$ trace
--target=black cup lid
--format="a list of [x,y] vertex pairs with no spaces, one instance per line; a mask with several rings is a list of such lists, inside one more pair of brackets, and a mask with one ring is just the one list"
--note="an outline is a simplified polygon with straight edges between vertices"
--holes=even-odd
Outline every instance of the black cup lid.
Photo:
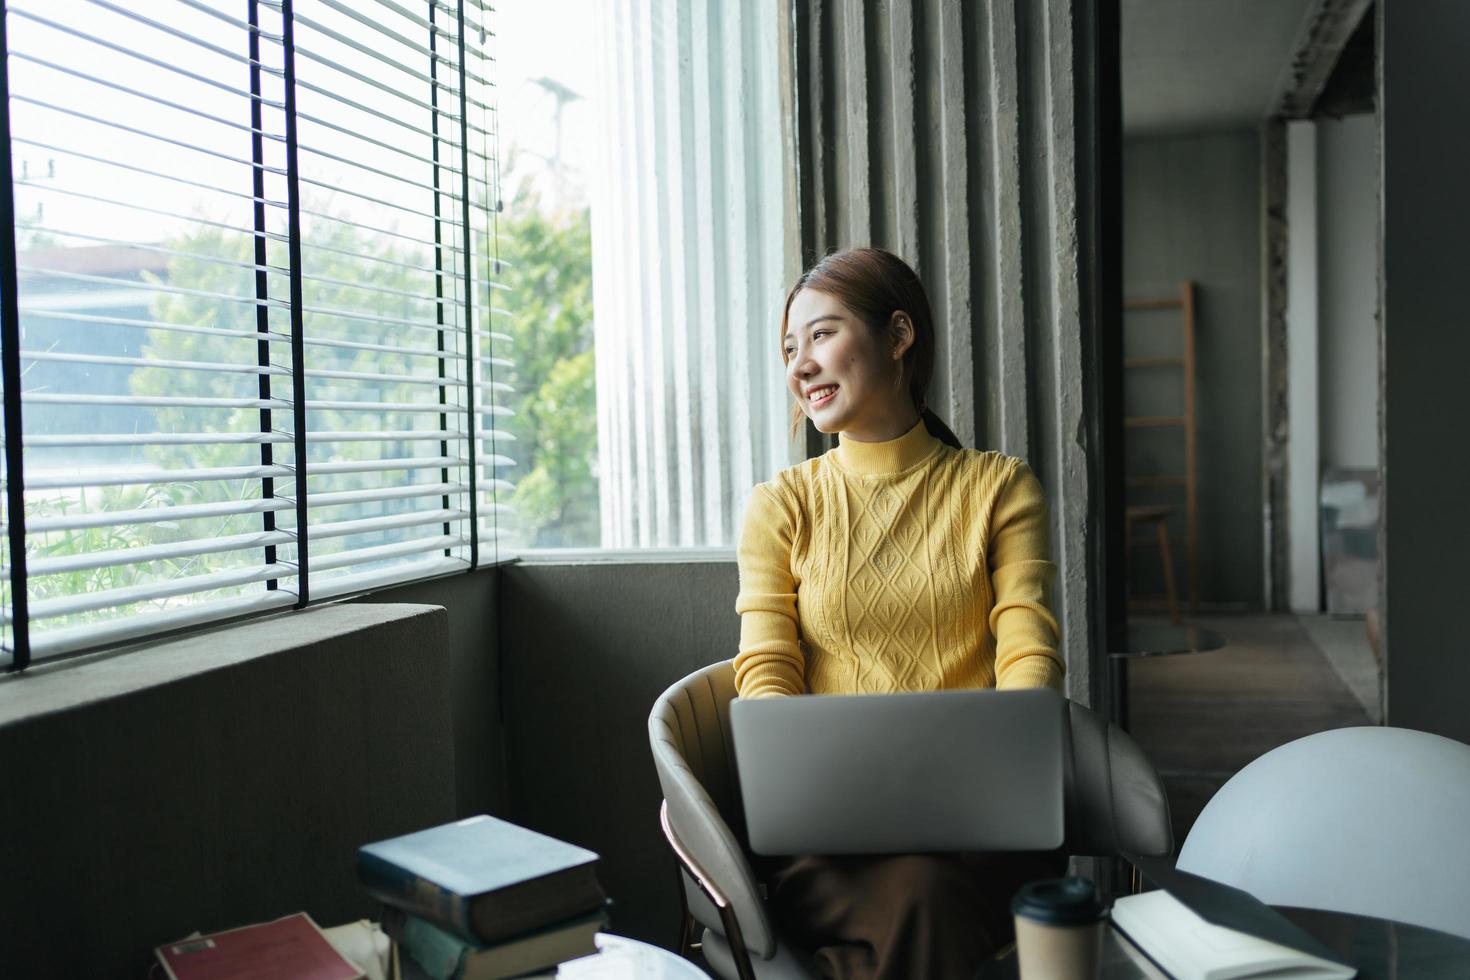
[[1033,881],[1024,886],[1012,901],[1012,913],[1037,922],[1056,925],[1074,925],[1095,922],[1105,915],[1105,908],[1093,883],[1089,879],[1078,877]]

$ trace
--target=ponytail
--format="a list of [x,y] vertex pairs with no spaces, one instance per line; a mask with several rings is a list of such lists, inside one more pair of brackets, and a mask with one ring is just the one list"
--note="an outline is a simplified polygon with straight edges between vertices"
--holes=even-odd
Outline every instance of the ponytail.
[[961,442],[949,427],[929,408],[923,407],[921,411],[920,418],[929,434],[949,446],[957,449],[962,448]]

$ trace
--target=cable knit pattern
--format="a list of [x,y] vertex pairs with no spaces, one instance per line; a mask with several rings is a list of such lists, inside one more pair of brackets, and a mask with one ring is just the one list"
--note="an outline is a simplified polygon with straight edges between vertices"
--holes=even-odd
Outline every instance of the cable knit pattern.
[[842,439],[834,451],[785,470],[754,489],[739,541],[741,640],[735,663],[737,687],[742,697],[819,693],[869,693],[987,687],[1061,686],[1064,667],[1056,648],[1059,629],[1047,605],[1055,568],[1048,556],[1045,501],[1039,483],[1023,461],[997,453],[953,449],[931,437],[921,423],[900,438],[882,444]]

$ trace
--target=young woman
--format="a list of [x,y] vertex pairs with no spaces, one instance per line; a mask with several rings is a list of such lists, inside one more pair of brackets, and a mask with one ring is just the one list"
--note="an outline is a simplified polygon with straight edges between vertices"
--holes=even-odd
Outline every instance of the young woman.
[[[805,273],[787,295],[781,342],[788,386],[797,402],[794,429],[807,416],[820,432],[838,432],[839,446],[754,488],[739,543],[741,643],[734,667],[741,697],[870,693],[968,688],[1061,687],[1064,665],[1057,651],[1058,627],[1046,604],[1055,566],[1049,561],[1044,494],[1027,465],[1011,456],[961,448],[955,436],[924,403],[936,345],[929,303],[916,275],[899,257],[875,248],[830,254]],[[792,937],[814,952],[825,976],[837,978],[964,978],[1011,937],[1010,898],[1024,881],[1062,874],[1066,863],[1056,855],[968,854],[799,858],[774,865],[769,882],[772,911]]]

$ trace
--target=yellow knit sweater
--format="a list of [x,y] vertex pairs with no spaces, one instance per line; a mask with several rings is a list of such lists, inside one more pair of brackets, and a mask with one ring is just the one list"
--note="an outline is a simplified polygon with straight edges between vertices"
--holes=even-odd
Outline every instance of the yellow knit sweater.
[[737,688],[742,697],[809,693],[844,694],[965,688],[1061,686],[1064,665],[1057,651],[1058,627],[1046,604],[1055,567],[1048,559],[1045,500],[1039,483],[1024,462],[998,453],[954,449],[931,437],[921,422],[898,440],[869,444],[841,438],[837,449],[786,470],[754,489],[739,542],[741,641],[735,663]]

